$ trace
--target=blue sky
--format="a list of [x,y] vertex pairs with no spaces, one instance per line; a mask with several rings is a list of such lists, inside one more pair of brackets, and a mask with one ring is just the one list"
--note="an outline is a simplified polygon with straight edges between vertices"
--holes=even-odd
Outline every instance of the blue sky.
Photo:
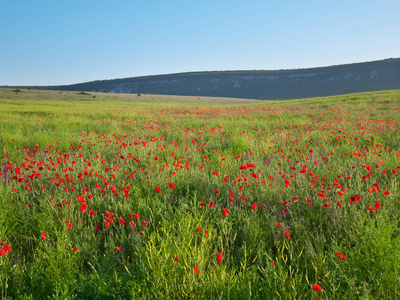
[[96,80],[195,71],[228,70],[269,70],[314,67],[376,60],[400,56],[400,0],[363,1],[341,0],[331,1],[257,0],[231,1],[221,0],[132,0],[128,1],[116,0],[69,0],[65,1],[45,0],[13,0],[0,3],[0,85],[49,85],[68,84]]

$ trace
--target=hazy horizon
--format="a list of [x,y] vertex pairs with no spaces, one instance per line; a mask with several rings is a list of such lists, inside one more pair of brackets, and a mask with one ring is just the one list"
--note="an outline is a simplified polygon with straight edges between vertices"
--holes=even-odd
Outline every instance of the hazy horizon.
[[[282,69],[264,70],[260,69],[246,70],[245,69],[239,70],[218,70],[190,71],[170,73],[156,74],[142,75],[136,76],[132,76],[121,78],[111,78],[95,79],[87,81],[81,82],[76,82],[67,84],[53,85],[0,85],[1,86],[11,86],[9,87],[17,86],[15,87],[24,86],[60,86],[67,85],[65,86],[71,85],[85,83],[101,81],[114,80],[130,78],[150,77],[155,76],[163,76],[183,74],[198,73],[202,73],[225,72],[261,72],[266,71],[268,72],[297,70],[302,70],[318,68],[326,68],[344,65],[358,64],[362,63],[375,62],[375,61],[367,61],[363,62],[358,62],[342,64],[337,65],[321,66],[300,68],[294,69]],[[391,57],[383,59],[379,60],[375,60],[380,61],[394,59],[400,59],[400,57]]]

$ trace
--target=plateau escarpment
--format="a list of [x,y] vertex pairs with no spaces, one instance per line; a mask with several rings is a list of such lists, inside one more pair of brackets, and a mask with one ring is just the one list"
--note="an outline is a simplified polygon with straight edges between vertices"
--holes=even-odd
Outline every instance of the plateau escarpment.
[[400,58],[377,61],[317,68],[288,70],[266,71],[228,71],[196,72],[149,76],[97,81],[61,86],[33,87],[43,89],[121,93],[157,94],[245,98],[254,99],[287,99],[326,96],[360,92],[396,89],[400,89]]

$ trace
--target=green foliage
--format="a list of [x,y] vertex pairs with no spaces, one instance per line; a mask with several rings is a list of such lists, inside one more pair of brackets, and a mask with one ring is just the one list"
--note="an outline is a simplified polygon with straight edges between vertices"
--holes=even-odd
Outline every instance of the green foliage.
[[[214,102],[199,103],[198,98],[188,103],[141,95],[139,103],[136,95],[128,99],[98,94],[89,101],[80,102],[81,97],[75,93],[49,94],[33,91],[21,93],[19,101],[14,92],[6,91],[0,103],[0,116],[2,124],[0,155],[0,205],[3,213],[0,219],[0,242],[11,244],[11,252],[0,257],[0,292],[3,299],[204,299],[395,299],[400,289],[399,184],[398,131],[399,91],[393,91],[280,102],[242,103],[238,106],[215,106]],[[360,195],[360,201],[349,203],[352,195]],[[320,292],[313,290],[314,283],[322,287]],[[89,207],[81,211],[83,200]],[[383,190],[391,191],[385,197]]]

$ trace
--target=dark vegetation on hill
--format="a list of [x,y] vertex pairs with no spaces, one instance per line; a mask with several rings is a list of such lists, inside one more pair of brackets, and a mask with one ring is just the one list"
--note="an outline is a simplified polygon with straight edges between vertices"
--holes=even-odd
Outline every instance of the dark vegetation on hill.
[[107,80],[102,80],[62,86],[32,87],[30,88],[77,91],[123,93],[148,94],[183,95],[200,96],[246,98],[251,99],[274,99],[278,100],[300,98],[327,96],[361,92],[395,89],[400,89],[400,58],[376,61],[316,68],[288,70],[266,71],[230,71],[196,72],[149,76]]

